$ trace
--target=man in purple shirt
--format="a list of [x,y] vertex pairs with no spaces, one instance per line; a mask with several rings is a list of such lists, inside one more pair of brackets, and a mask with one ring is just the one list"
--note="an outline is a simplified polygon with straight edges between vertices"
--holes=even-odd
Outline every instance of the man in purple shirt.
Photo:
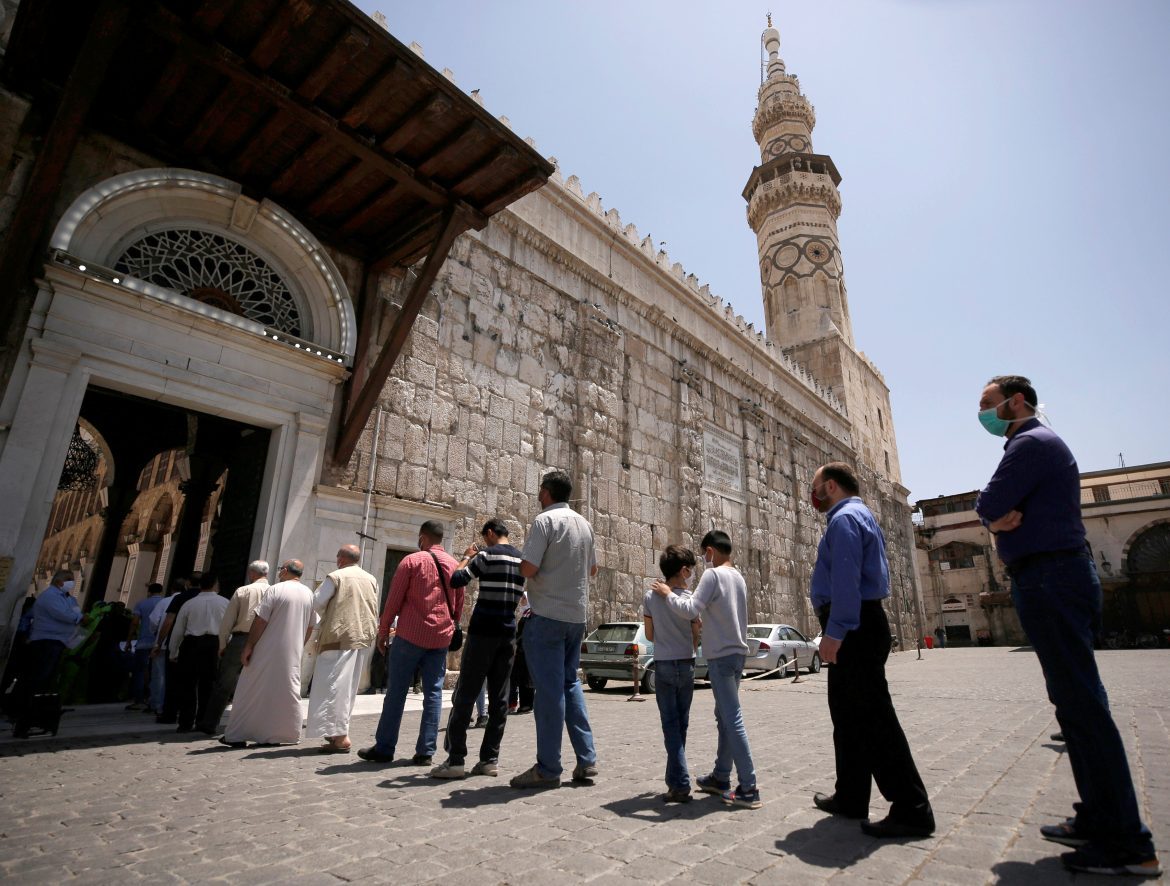
[[975,505],[981,520],[995,536],[997,550],[1011,577],[1013,601],[1023,628],[1037,654],[1064,738],[1081,802],[1074,804],[1074,818],[1040,828],[1043,838],[1077,849],[1060,857],[1070,870],[1104,874],[1158,876],[1160,870],[1150,832],[1141,821],[1124,747],[1112,717],[1094,657],[1093,642],[1101,621],[1102,593],[1092,557],[1086,546],[1080,507],[1079,469],[1066,443],[1036,419],[1038,397],[1030,381],[1022,376],[998,376],[987,382],[980,400],[979,422],[994,436],[1007,436],[1003,459]]

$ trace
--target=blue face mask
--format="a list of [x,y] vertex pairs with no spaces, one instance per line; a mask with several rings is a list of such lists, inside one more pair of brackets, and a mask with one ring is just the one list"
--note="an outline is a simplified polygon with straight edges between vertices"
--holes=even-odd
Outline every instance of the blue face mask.
[[1004,437],[1012,422],[998,417],[998,408],[1008,401],[1006,399],[995,406],[982,410],[978,414],[979,420],[984,429],[994,436]]

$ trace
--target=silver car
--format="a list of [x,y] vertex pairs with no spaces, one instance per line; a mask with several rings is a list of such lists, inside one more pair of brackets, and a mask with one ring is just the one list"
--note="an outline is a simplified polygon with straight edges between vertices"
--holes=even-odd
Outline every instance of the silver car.
[[[655,692],[654,644],[646,638],[644,622],[605,622],[589,634],[582,643],[580,665],[588,685],[592,690],[602,690],[610,680],[623,683],[632,687],[636,662],[642,693]],[[695,679],[707,679],[707,666],[700,647],[696,662]]]
[[745,661],[745,672],[771,671],[783,667],[775,676],[797,672],[804,667],[810,673],[818,673],[821,667],[821,660],[817,646],[792,626],[781,624],[754,624],[747,627],[748,638],[759,641],[759,650]]

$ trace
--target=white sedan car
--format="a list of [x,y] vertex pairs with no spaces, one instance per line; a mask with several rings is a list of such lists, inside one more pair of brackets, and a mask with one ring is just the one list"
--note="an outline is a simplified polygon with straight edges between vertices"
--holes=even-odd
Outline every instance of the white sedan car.
[[775,676],[798,672],[802,668],[811,673],[820,672],[821,660],[817,646],[792,626],[781,624],[755,624],[747,626],[748,637],[759,642],[759,650],[745,660],[745,672],[772,671],[782,667]]

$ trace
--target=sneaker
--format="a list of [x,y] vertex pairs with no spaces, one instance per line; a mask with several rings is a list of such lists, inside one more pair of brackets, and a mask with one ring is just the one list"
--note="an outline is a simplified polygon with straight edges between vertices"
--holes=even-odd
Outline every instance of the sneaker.
[[481,728],[486,728],[488,721],[488,717],[485,715],[481,716],[478,716],[472,728],[478,729]]
[[1087,845],[1075,851],[1061,854],[1061,862],[1068,870],[1105,875],[1131,875],[1151,877],[1161,876],[1161,868],[1155,854],[1121,853],[1111,853],[1091,845]]
[[411,764],[417,766],[428,766],[432,765],[433,759],[431,755],[416,754],[411,757]]
[[721,794],[722,800],[726,805],[758,810],[762,805],[758,788],[747,790],[740,785],[733,790],[726,791]]
[[533,765],[530,769],[521,774],[514,777],[510,780],[511,787],[520,789],[531,788],[559,788],[561,783],[559,777],[547,777],[539,771],[538,765]]
[[690,790],[686,788],[671,787],[662,798],[665,803],[683,803],[690,802],[692,798]]
[[508,714],[514,714],[518,713],[519,708],[519,704],[510,704],[508,708]]
[[1045,825],[1040,828],[1040,833],[1043,838],[1052,842],[1076,848],[1087,845],[1090,840],[1077,832],[1074,819],[1068,819],[1058,824]]
[[571,781],[579,783],[587,783],[592,781],[598,774],[598,767],[594,764],[577,764],[573,770]]
[[496,762],[492,761],[480,761],[471,769],[471,775],[476,776],[487,776],[494,777],[498,776],[498,766]]
[[711,775],[697,777],[695,783],[699,790],[706,793],[720,796],[730,790],[730,781],[721,781]]
[[433,778],[446,779],[460,779],[465,778],[467,774],[463,764],[455,764],[448,761],[435,767],[430,771],[429,776]]

